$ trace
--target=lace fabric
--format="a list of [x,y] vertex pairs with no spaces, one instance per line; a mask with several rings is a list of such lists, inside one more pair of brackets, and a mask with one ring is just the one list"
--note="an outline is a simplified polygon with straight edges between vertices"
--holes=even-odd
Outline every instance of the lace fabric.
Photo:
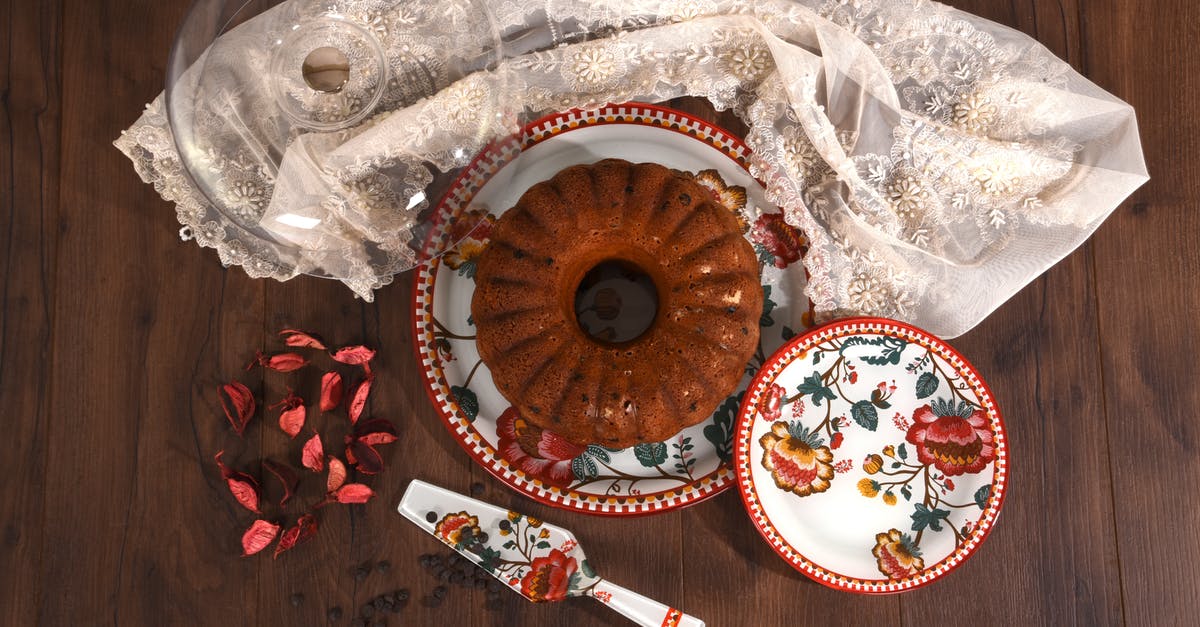
[[[222,183],[205,193],[185,171],[160,96],[116,143],[164,198],[175,203],[184,238],[217,249],[223,263],[242,266],[251,276],[284,279],[319,269],[341,279],[363,299],[418,261],[412,247],[433,175],[462,167],[489,142],[514,132],[517,118],[629,100],[660,102],[684,95],[706,97],[718,110],[730,109],[748,125],[753,172],[789,221],[809,235],[808,293],[820,318],[866,314],[907,320],[946,338],[964,333],[1020,288],[1079,245],[1126,196],[1147,180],[1132,108],[1093,85],[1024,34],[926,0],[764,0],[752,3],[707,0],[499,2],[486,22],[454,1],[340,0],[337,9],[380,40],[390,65],[376,114],[342,131],[270,134],[278,117],[263,38],[276,23],[267,14],[288,10],[287,2],[231,32],[206,62],[247,67],[247,86],[220,90],[229,98],[195,108],[195,128],[203,130],[212,115],[202,160]],[[500,63],[460,76],[439,70],[479,56],[479,33],[493,27],[506,41]],[[252,155],[221,134],[229,127],[221,112],[232,109],[245,120],[244,131],[262,137],[267,151]],[[358,112],[353,90],[326,105],[290,91],[306,107],[328,106],[327,116]],[[320,222],[321,229],[296,228],[297,220]]]

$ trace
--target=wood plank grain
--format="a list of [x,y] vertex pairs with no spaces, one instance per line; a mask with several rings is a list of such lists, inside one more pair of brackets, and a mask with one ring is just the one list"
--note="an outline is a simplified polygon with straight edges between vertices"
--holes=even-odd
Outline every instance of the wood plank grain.
[[1105,381],[1100,393],[1105,402],[1112,457],[1111,465],[1126,622],[1137,625],[1189,624],[1200,611],[1200,563],[1200,506],[1186,489],[1200,479],[1200,428],[1195,409],[1200,402],[1200,370],[1194,357],[1200,349],[1200,326],[1194,313],[1200,308],[1200,260],[1195,237],[1200,231],[1200,172],[1194,155],[1200,154],[1200,80],[1197,75],[1195,46],[1200,37],[1200,6],[1187,0],[1169,0],[1150,5],[1104,0],[1083,6],[1084,60],[1089,76],[1135,106],[1152,180],[1102,227],[1095,238],[1097,290]]
[[237,463],[241,440],[229,434],[214,392],[219,373],[239,373],[246,351],[262,338],[262,283],[221,269],[215,258],[179,244],[173,210],[140,181],[111,142],[161,88],[173,27],[183,15],[184,3],[137,2],[118,7],[103,3],[66,3],[63,24],[63,80],[61,209],[58,222],[48,231],[58,237],[52,383],[46,476],[45,545],[40,576],[40,624],[256,623],[256,562],[226,558],[238,545],[242,515],[232,503],[210,460],[213,451],[228,447],[228,461]]
[[49,414],[51,317],[54,307],[55,246],[54,231],[58,214],[61,8],[57,3],[4,2],[0,7],[0,31],[6,44],[0,58],[0,266],[3,285],[0,300],[0,404],[6,436],[13,444],[0,459],[0,523],[0,622],[7,624],[35,624],[40,593],[37,576],[43,543],[42,512],[47,486],[45,479],[46,432]]

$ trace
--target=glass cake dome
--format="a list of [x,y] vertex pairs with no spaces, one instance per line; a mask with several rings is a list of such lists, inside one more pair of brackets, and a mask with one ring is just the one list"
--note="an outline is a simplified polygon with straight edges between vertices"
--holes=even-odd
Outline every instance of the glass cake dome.
[[[484,0],[456,0],[434,3],[405,0],[195,0],[177,35],[167,72],[166,109],[181,166],[202,196],[200,210],[225,240],[236,239],[247,257],[271,265],[276,274],[303,273],[376,287],[456,242],[440,235],[437,247],[428,244],[437,219],[432,209],[460,169],[499,128],[509,124],[496,87],[503,77],[491,76],[490,86],[437,148],[450,160],[378,157],[367,175],[353,173],[354,162],[335,164],[330,154],[386,124],[389,113],[411,109],[471,75],[495,68],[503,57],[500,35]],[[389,156],[386,141],[373,148]]]

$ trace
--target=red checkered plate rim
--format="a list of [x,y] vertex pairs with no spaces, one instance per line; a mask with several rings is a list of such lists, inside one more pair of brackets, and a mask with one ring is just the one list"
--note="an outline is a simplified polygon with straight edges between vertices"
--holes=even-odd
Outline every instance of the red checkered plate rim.
[[[413,305],[413,330],[417,355],[428,395],[447,429],[473,460],[506,485],[542,503],[564,509],[605,516],[637,516],[658,513],[699,503],[733,486],[734,476],[729,464],[721,464],[714,470],[679,488],[632,495],[612,496],[584,493],[549,484],[522,472],[500,457],[492,444],[483,438],[462,415],[454,399],[434,343],[432,317],[434,284],[441,260],[436,258],[417,267]],[[578,129],[617,124],[636,125],[673,131],[717,150],[748,174],[750,151],[741,140],[721,128],[676,110],[648,104],[606,105],[594,111],[577,110],[546,116],[526,126],[521,133],[488,146],[461,172],[435,210],[435,226],[426,245],[430,247],[441,241],[450,223],[449,216],[467,208],[473,198],[492,177],[521,153],[540,143]]]
[[[888,594],[911,590],[933,583],[956,568],[977,551],[994,526],[1005,497],[1009,461],[1006,436],[1001,416],[990,389],[972,365],[957,351],[929,333],[901,322],[879,318],[851,318],[832,322],[796,337],[772,355],[751,381],[743,400],[734,434],[734,465],[739,491],[746,509],[759,532],[775,552],[797,570],[817,582],[832,588],[862,594]],[[990,418],[996,450],[990,496],[978,519],[978,525],[966,541],[945,557],[914,575],[898,579],[867,579],[845,575],[837,571],[837,564],[819,564],[808,558],[785,539],[780,528],[793,523],[787,517],[788,512],[770,512],[764,507],[753,474],[753,465],[759,460],[752,452],[754,423],[759,413],[756,407],[762,394],[791,363],[804,357],[808,350],[826,341],[860,334],[879,334],[902,339],[928,349],[954,367],[976,396]],[[769,480],[763,489],[777,489]]]

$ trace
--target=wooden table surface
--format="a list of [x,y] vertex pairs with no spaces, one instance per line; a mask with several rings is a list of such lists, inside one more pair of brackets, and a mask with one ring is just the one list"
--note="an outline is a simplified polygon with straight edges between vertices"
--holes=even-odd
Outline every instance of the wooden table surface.
[[[1004,411],[1012,450],[1010,491],[996,530],[973,559],[937,585],[899,596],[867,598],[822,588],[792,570],[760,539],[732,491],[690,509],[646,518],[610,521],[547,509],[511,492],[473,464],[438,422],[417,381],[410,340],[408,276],[366,304],[335,283],[304,277],[281,285],[222,268],[213,253],[179,241],[173,209],[144,184],[110,143],[162,88],[167,52],[188,0],[4,0],[0,2],[0,275],[4,277],[0,335],[0,423],[7,448],[0,458],[0,620],[4,625],[192,624],[323,625],[330,605],[352,609],[382,591],[407,586],[416,598],[436,585],[417,565],[417,556],[440,548],[392,510],[409,478],[421,478],[463,491],[480,481],[485,498],[572,527],[584,541],[593,562],[614,581],[707,619],[709,625],[950,624],[964,625],[1193,624],[1200,611],[1200,416],[1199,322],[1200,86],[1200,4],[1190,0],[956,0],[956,5],[1031,34],[1103,87],[1136,106],[1152,181],[1121,206],[1090,241],[1027,287],[974,330],[954,342],[988,378]],[[389,468],[375,480],[379,502],[327,511],[315,541],[279,559],[239,557],[238,539],[252,517],[232,503],[210,460],[224,446],[238,459],[285,452],[286,443],[253,427],[244,443],[229,434],[213,390],[283,326],[319,329],[340,342],[365,342],[382,349],[372,409],[400,423],[402,438],[387,454]],[[590,600],[533,606],[506,592],[502,610],[486,611],[482,593],[453,590],[448,603],[434,611],[412,602],[400,617],[403,624],[595,625],[624,623]],[[362,560],[391,560],[393,571],[357,583],[350,573]],[[278,394],[283,379],[269,376],[253,384]],[[306,597],[298,609],[288,602],[297,591]]]

